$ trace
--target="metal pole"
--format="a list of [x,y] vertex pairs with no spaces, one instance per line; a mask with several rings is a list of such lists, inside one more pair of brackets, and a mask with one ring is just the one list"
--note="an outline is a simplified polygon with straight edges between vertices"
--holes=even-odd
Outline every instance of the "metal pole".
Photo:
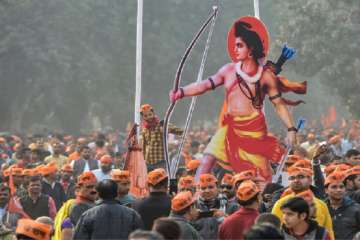
[[[140,111],[141,97],[141,89],[142,67],[142,36],[143,14],[143,0],[138,0],[137,13],[137,25],[136,46],[136,76],[135,103],[134,120],[136,124],[140,125],[140,114],[139,109]],[[137,131],[137,137],[139,137],[139,132],[141,131]]]
[[260,19],[259,4],[259,0],[254,0],[254,14],[256,18]]

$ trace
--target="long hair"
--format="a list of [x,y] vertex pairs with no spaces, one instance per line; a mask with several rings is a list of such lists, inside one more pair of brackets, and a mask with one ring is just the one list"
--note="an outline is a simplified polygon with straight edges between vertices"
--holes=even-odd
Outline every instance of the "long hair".
[[241,37],[241,38],[247,45],[251,50],[253,56],[257,61],[257,59],[265,57],[264,48],[261,40],[259,36],[256,32],[251,30],[251,25],[245,22],[240,21],[235,23],[235,37]]

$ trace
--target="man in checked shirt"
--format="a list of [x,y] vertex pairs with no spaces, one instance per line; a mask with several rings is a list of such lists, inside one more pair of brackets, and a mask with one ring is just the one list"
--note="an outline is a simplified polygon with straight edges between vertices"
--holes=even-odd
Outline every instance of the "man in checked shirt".
[[[142,136],[142,146],[144,157],[148,167],[148,171],[158,168],[164,168],[165,166],[164,150],[163,141],[163,121],[160,121],[156,115],[152,106],[148,104],[142,105],[140,110],[142,121],[141,120]],[[184,132],[182,129],[169,125],[169,132],[176,135],[180,135]]]

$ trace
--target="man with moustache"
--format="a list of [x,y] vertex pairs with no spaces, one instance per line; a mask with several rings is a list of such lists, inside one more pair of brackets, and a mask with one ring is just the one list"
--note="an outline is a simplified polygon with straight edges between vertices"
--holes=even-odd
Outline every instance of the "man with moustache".
[[83,213],[94,206],[97,198],[97,193],[95,189],[95,188],[97,181],[95,175],[91,172],[85,172],[78,177],[77,188],[76,201],[72,207],[70,211],[70,215],[69,216],[71,221],[73,225],[76,225],[79,219]]

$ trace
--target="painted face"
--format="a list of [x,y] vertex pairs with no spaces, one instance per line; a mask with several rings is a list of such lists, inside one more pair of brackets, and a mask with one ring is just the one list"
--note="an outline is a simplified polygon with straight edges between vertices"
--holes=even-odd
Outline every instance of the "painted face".
[[207,200],[211,200],[215,199],[218,195],[218,189],[216,185],[217,184],[209,184],[211,185],[199,187],[199,191],[200,195],[203,199],[207,201]]
[[241,38],[242,37],[237,37],[235,40],[235,48],[234,50],[236,54],[236,58],[238,61],[242,61],[249,57],[250,50],[247,45]]
[[147,111],[145,111],[142,113],[142,117],[145,121],[149,121],[153,119],[155,116],[154,112],[151,110]]
[[282,208],[283,215],[283,219],[284,223],[287,228],[291,229],[298,225],[300,223],[305,220],[306,214],[300,214],[296,212],[292,211],[288,208],[284,208],[283,210]]
[[344,197],[346,189],[345,190],[345,185],[342,183],[330,183],[326,189],[326,192],[330,198],[337,200],[341,200]]

